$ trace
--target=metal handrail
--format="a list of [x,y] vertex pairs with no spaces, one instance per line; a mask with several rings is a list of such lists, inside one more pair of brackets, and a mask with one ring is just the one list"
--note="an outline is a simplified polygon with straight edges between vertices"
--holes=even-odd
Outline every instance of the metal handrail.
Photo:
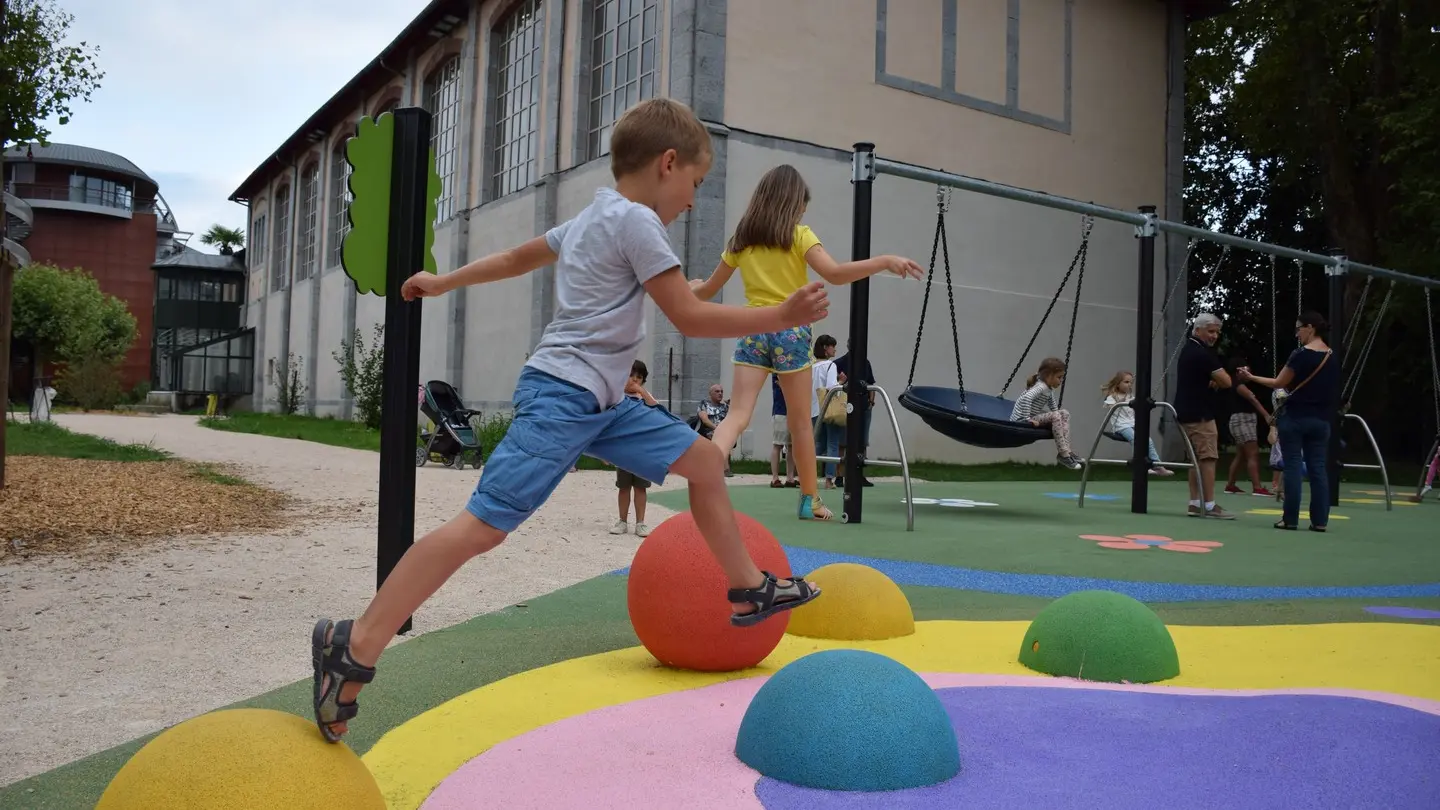
[[[914,523],[913,489],[908,463],[908,459],[896,416],[888,394],[881,386],[872,384],[867,386],[868,390],[880,393],[880,398],[885,404],[899,452],[899,461],[866,458],[863,447],[859,455],[863,466],[867,464],[877,466],[898,467],[902,470],[907,516],[907,531],[913,531]],[[814,425],[817,433],[827,407],[836,392],[844,389],[844,384],[838,384],[827,389],[826,394],[820,403],[818,415],[814,418]],[[833,456],[821,456],[817,451],[816,458],[817,462],[843,463],[843,459]],[[853,406],[847,402],[847,415],[852,412]],[[842,509],[842,521],[845,516]]]
[[1378,465],[1348,464],[1342,463],[1342,468],[1355,469],[1377,469],[1381,472],[1387,512],[1393,510],[1392,499],[1387,470],[1383,456],[1373,435],[1365,420],[1357,414],[1345,413],[1344,419],[1357,421],[1362,427],[1375,455]]
[[[1078,500],[1078,507],[1083,509],[1091,464],[1106,464],[1127,465],[1133,462],[1133,458],[1128,460],[1102,459],[1093,458],[1101,437],[1105,436],[1105,427],[1109,425],[1114,412],[1117,408],[1135,405],[1133,400],[1129,402],[1115,403],[1108,407],[1091,447],[1084,462]],[[1178,431],[1184,443],[1190,463],[1178,462],[1167,462],[1162,459],[1160,465],[1169,468],[1198,469],[1198,460],[1192,443],[1185,430]],[[1178,423],[1178,415],[1171,403],[1164,401],[1156,401],[1153,405],[1167,408]],[[1135,441],[1138,445],[1142,437],[1137,436]],[[1150,437],[1143,437],[1147,442]]]

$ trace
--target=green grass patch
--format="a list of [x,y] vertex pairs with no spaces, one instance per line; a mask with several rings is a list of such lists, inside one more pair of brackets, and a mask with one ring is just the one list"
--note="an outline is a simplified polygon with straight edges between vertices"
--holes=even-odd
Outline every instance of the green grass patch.
[[200,424],[211,429],[308,441],[334,446],[378,452],[380,445],[380,432],[366,427],[359,422],[332,418],[322,418],[299,415],[285,415],[249,412],[235,412],[227,416],[201,418]]
[[7,422],[7,453],[16,456],[36,456],[135,462],[169,460],[171,455],[150,445],[132,444],[121,444],[108,439],[70,431],[52,422],[12,422]]
[[219,485],[230,486],[251,486],[250,482],[242,478],[222,472],[209,464],[195,464],[193,469],[197,477]]

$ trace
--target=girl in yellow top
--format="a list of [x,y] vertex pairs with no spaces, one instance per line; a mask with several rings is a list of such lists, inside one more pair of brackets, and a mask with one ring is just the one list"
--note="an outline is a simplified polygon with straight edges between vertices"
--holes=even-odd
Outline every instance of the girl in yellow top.
[[[760,179],[746,210],[710,278],[690,282],[698,297],[710,300],[739,268],[749,308],[778,305],[807,283],[807,265],[829,284],[847,284],[888,270],[903,278],[921,278],[924,272],[913,260],[891,255],[840,264],[833,259],[810,228],[800,223],[810,200],[809,188],[793,165],[779,165]],[[716,429],[712,440],[728,456],[743,431],[748,427],[760,392],[770,374],[777,375],[787,406],[787,423],[791,433],[801,490],[798,516],[803,520],[830,520],[834,516],[819,500],[812,418],[819,403],[810,387],[810,326],[748,336],[737,341],[733,359],[735,365],[730,412]]]

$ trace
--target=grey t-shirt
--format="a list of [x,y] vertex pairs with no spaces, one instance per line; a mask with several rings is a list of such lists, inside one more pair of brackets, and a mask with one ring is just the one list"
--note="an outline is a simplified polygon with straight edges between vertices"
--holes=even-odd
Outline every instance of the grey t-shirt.
[[612,188],[599,188],[592,203],[574,218],[546,232],[546,241],[559,256],[555,267],[557,310],[526,365],[592,391],[603,410],[621,402],[636,352],[645,335],[643,283],[680,264],[659,216],[652,209],[628,200]]

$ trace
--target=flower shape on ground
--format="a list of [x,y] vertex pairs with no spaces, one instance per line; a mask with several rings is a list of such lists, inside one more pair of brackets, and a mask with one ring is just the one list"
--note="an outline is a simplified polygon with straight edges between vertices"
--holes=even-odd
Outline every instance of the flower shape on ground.
[[1215,541],[1193,540],[1174,540],[1165,536],[1141,534],[1130,534],[1122,536],[1102,535],[1080,535],[1081,539],[1096,541],[1100,547],[1124,550],[1147,550],[1153,548],[1189,553],[1207,553],[1223,544]]

